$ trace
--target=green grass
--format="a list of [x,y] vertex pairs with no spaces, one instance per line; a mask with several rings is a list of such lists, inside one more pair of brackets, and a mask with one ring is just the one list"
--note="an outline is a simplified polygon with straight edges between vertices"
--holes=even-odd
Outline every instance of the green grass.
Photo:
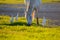
[[[19,20],[16,22],[14,19],[14,23],[11,24],[10,21],[10,17],[8,16],[0,16],[0,40],[60,40],[60,26],[49,28],[50,27],[46,27],[40,26],[42,25],[37,26],[35,21],[37,20],[35,20],[31,26],[27,26],[26,23],[26,19],[22,17],[19,17]],[[39,20],[42,21],[42,20],[43,19]]]

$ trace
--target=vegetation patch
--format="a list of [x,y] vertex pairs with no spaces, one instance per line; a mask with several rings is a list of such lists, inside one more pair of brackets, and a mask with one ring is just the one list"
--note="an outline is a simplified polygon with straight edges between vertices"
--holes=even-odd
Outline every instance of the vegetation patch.
[[[5,16],[0,16],[0,18],[4,18],[0,20],[1,21],[0,24],[0,40],[60,40],[60,26],[55,27],[51,28],[44,26],[46,27],[40,26],[42,25],[37,26],[36,24],[36,20],[34,21],[33,22],[31,26],[27,26],[26,19],[24,17],[20,17],[19,16],[18,21],[14,20],[14,23],[11,24],[10,21],[10,17],[8,16],[9,17]],[[40,23],[42,20],[43,19],[40,19]]]

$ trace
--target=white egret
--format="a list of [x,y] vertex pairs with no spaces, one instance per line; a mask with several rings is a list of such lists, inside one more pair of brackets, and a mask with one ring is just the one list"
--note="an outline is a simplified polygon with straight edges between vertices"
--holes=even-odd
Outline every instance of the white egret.
[[15,20],[18,21],[18,17],[19,13],[17,13]]
[[12,15],[10,21],[12,24],[14,21],[14,17]]
[[46,24],[46,20],[45,15],[43,18],[42,25],[45,26]]

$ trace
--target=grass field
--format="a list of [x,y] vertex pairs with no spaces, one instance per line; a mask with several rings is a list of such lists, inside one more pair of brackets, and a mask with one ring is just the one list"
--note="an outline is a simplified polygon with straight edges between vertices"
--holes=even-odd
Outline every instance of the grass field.
[[[24,2],[24,0],[0,0],[0,3],[12,4],[23,4]],[[47,3],[54,1],[60,1],[60,0],[42,0],[42,4],[43,3],[49,2]]]
[[[11,24],[10,21],[10,17],[8,16],[0,16],[0,40],[60,40],[60,26],[50,28],[48,27],[44,27],[40,25],[41,26],[37,26],[34,20],[33,24],[31,26],[27,26],[26,23],[26,19],[22,17],[21,18],[20,16],[18,21],[13,21],[15,22]],[[41,19],[40,21],[42,21]]]

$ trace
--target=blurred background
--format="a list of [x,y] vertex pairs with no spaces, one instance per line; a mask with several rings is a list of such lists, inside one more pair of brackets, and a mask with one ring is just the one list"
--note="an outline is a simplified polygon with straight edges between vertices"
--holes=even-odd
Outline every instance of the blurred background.
[[[53,25],[51,24],[60,25],[60,0],[42,0],[42,5],[40,5],[39,12],[38,11],[39,15],[38,14],[39,18],[42,18],[44,16],[47,18],[45,19],[49,19],[55,22],[50,22],[49,20],[49,24]],[[16,15],[18,12],[20,17],[24,17],[24,14],[26,9],[25,0],[0,0],[0,15],[7,15],[12,16],[10,15],[16,16]]]

